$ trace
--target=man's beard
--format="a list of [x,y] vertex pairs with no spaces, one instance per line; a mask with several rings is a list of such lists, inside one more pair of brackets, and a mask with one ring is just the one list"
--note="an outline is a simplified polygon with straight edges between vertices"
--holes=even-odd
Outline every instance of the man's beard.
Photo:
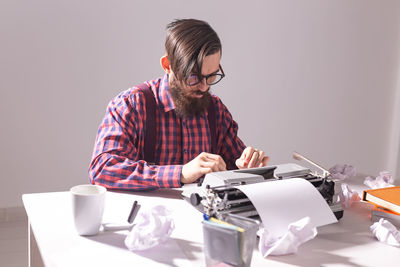
[[203,97],[199,98],[195,98],[188,95],[184,92],[184,90],[174,85],[171,85],[170,90],[172,98],[175,104],[175,110],[178,116],[182,117],[186,117],[198,115],[204,112],[208,107],[211,100],[211,94],[207,91],[203,93]]

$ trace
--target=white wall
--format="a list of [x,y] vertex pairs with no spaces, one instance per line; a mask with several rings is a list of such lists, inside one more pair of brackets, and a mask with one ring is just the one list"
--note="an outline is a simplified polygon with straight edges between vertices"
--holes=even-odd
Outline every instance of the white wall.
[[212,90],[222,98],[240,125],[240,135],[247,144],[262,148],[271,156],[273,164],[291,161],[290,155],[293,150],[301,152],[327,167],[340,163],[353,164],[361,172],[373,175],[387,168],[395,172],[399,149],[398,118],[393,115],[399,107],[395,105],[396,88],[399,74],[400,1],[347,0],[263,1],[189,1],[185,0],[155,1],[108,1],[0,0],[0,63],[1,168],[0,207],[21,205],[21,193],[68,190],[72,185],[88,182],[87,172],[96,132],[108,101],[120,91],[143,81],[163,75],[158,60],[163,53],[165,25],[173,19],[191,17],[207,20],[219,34],[223,44],[222,64],[227,77]]

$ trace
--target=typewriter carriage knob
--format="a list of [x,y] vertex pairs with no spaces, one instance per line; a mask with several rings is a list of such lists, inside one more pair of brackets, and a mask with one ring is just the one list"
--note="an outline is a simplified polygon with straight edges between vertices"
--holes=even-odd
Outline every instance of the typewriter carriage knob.
[[197,206],[201,203],[202,197],[197,193],[192,193],[190,197],[190,201],[193,206]]

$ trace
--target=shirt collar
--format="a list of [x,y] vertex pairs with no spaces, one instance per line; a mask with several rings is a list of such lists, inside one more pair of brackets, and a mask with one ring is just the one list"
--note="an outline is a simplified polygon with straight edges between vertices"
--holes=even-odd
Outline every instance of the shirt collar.
[[159,91],[159,100],[163,107],[165,113],[172,110],[175,109],[175,104],[170,93],[170,88],[168,78],[168,74],[165,74],[164,76],[160,78]]

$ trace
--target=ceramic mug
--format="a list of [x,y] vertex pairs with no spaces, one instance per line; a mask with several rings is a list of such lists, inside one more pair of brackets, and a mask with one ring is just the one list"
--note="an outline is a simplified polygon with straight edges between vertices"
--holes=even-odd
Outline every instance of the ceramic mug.
[[72,198],[72,205],[73,217],[76,229],[79,235],[96,235],[99,231],[102,220],[103,215],[106,191],[106,188],[102,186],[89,184],[83,185],[78,185],[71,188],[70,190]]

